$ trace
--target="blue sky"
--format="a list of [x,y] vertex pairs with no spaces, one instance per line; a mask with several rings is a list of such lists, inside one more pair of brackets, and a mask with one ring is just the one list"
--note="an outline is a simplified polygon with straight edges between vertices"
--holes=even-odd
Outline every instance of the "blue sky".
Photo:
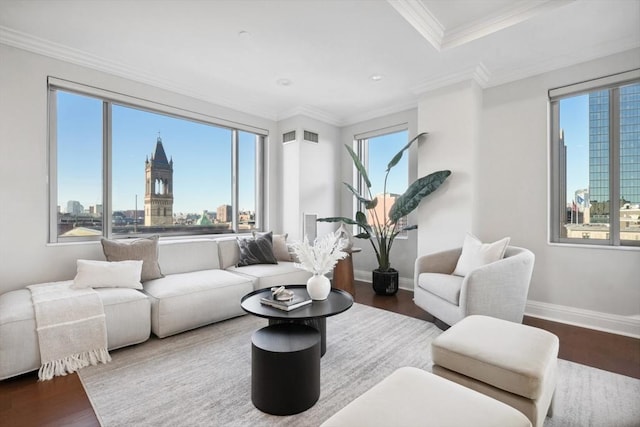
[[[144,206],[145,159],[154,152],[159,131],[167,157],[174,160],[174,213],[200,213],[204,209],[214,211],[221,204],[231,204],[231,134],[230,130],[121,106],[114,105],[112,121],[113,194],[112,199],[114,210],[133,210],[137,202],[137,207],[140,211]],[[102,203],[102,104],[100,100],[58,91],[58,198],[61,209],[65,211],[68,200],[78,200],[87,208],[91,205]],[[239,131],[240,147],[240,209],[254,210],[255,178],[255,135]]]
[[[408,140],[408,131],[403,131],[369,139],[369,155],[368,174],[372,184],[371,190],[374,196],[383,192],[384,175],[389,162],[395,154],[407,144]],[[408,151],[405,151],[402,159],[397,165],[392,168],[387,181],[387,192],[401,194],[405,191],[408,185]]]
[[585,95],[567,98],[560,101],[560,127],[564,130],[565,144],[567,148],[567,203],[573,200],[575,191],[588,188],[589,184],[589,101],[588,94]]

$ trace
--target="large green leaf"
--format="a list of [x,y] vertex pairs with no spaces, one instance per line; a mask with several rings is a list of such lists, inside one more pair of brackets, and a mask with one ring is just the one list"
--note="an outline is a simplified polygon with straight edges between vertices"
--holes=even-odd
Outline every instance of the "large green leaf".
[[389,172],[391,168],[395,166],[399,162],[403,155],[404,151],[406,151],[412,144],[414,142],[419,139],[419,138],[428,134],[427,132],[424,132],[419,134],[406,144],[392,159],[389,163],[387,167],[386,171]]
[[324,218],[317,218],[316,221],[319,222],[327,222],[332,223],[339,222],[343,222],[346,224],[354,225],[358,225],[358,223],[352,219],[351,218],[343,217],[326,217]]
[[349,189],[359,202],[360,202],[368,206],[372,201],[366,198],[361,196],[355,188],[350,184],[346,182],[342,183]]
[[345,144],[345,148],[346,147],[351,157],[353,162],[368,188],[372,187],[368,175],[366,169],[360,160],[358,156],[351,147],[347,144]]
[[396,222],[401,218],[407,215],[417,207],[422,199],[437,189],[447,178],[452,172],[448,170],[443,170],[432,173],[417,180],[409,186],[405,193],[398,197],[390,210],[389,216],[392,222]]
[[369,209],[367,210],[374,209],[378,204],[378,202],[379,200],[377,196],[375,198],[368,203],[365,204],[366,209]]
[[372,228],[371,227],[368,223],[366,216],[362,211],[358,211],[355,217],[356,223],[368,233],[373,234]]

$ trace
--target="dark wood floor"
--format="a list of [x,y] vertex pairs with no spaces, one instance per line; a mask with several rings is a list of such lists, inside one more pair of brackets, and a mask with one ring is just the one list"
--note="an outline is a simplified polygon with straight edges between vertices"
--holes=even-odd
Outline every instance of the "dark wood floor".
[[[0,382],[0,426],[24,427],[39,426],[100,426],[77,375],[73,374],[63,377],[57,377],[50,381],[38,382],[34,372]],[[525,317],[524,323],[551,331],[560,338],[560,358],[640,379],[640,340],[626,337],[533,318]],[[412,300],[413,292],[400,290],[396,295],[389,297],[375,295],[369,284],[356,283],[356,302],[396,312],[428,321],[434,321],[433,317],[415,306]]]

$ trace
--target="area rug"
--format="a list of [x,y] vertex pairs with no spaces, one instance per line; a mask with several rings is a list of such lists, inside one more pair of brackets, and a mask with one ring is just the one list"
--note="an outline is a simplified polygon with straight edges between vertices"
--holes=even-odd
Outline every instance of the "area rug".
[[[107,365],[91,366],[80,371],[79,375],[100,422],[105,427],[124,426],[317,426],[351,401],[401,366],[413,366],[430,370],[431,364],[429,344],[441,331],[431,323],[355,303],[351,309],[327,320],[327,351],[321,361],[321,393],[319,401],[310,409],[300,414],[289,416],[274,416],[263,413],[252,406],[250,393],[251,361],[250,341],[252,332],[266,325],[266,320],[247,315],[160,340],[153,338],[145,343],[112,352],[112,362]],[[576,426],[640,426],[640,411],[635,404],[640,391],[640,381],[561,360],[555,415],[545,423],[545,427]]]

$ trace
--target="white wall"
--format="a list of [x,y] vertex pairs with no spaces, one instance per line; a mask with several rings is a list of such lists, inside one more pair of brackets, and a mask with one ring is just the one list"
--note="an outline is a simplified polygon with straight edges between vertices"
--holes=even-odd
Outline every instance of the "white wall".
[[[194,111],[214,117],[267,129],[272,136],[276,136],[276,124],[272,121],[231,110],[170,92],[10,47],[0,44],[0,199],[2,204],[0,210],[0,292],[16,289],[32,283],[73,278],[75,274],[75,261],[79,258],[103,259],[99,242],[47,245],[48,228],[47,143],[47,75],[95,86]],[[277,172],[280,168],[279,139],[271,137],[269,142],[266,165],[267,182],[266,197],[269,201],[265,219],[267,228],[281,229],[280,183]]]
[[439,189],[423,200],[418,208],[418,254],[420,255],[460,246],[466,232],[472,231],[473,217],[473,205],[480,199],[476,197],[476,149],[479,139],[482,92],[476,83],[469,81],[427,93],[420,99],[418,117],[420,131],[429,133],[428,138],[419,145],[418,164],[418,172],[421,177],[437,170],[451,170],[452,174]]
[[[341,182],[353,183],[354,175],[353,163],[344,145],[347,144],[353,147],[354,136],[360,134],[406,123],[410,140],[417,134],[417,110],[412,109],[406,111],[362,122],[342,128],[342,143],[339,147],[342,167],[342,177],[338,189],[341,199],[341,208],[340,216],[354,218],[354,199],[352,194]],[[391,266],[399,271],[400,287],[405,288],[413,288],[413,265],[416,257],[417,235],[416,231],[410,231],[407,238],[396,238],[390,256]],[[378,267],[374,251],[367,240],[355,239],[354,246],[362,248],[362,252],[353,255],[354,272],[357,280],[371,281],[371,272]],[[417,177],[417,143],[414,143],[408,152],[409,164],[409,182],[413,182]],[[415,212],[409,216],[409,224],[417,224],[417,216]]]
[[[530,310],[544,316],[556,311],[555,315],[570,320],[571,312],[578,310],[577,316],[597,317],[602,313],[618,316],[640,316],[640,252],[637,248],[630,250],[548,244],[548,89],[599,77],[640,67],[640,49],[628,52],[485,90],[483,98],[483,127],[478,153],[477,196],[478,203],[474,204],[474,231],[480,238],[491,240],[511,235],[511,244],[531,249],[537,257],[529,294]],[[624,324],[626,319],[617,319]]]
[[[297,140],[283,145],[282,149],[284,154],[282,163],[283,175],[282,189],[283,211],[282,231],[289,234],[289,240],[299,240],[303,238],[303,213],[315,214],[319,217],[335,216],[339,209],[340,202],[337,184],[340,173],[339,151],[340,133],[338,128],[334,126],[303,115],[299,115],[278,122],[281,143],[281,133],[297,130]],[[338,224],[322,223],[317,223],[317,236],[322,236],[337,229]],[[318,143],[303,141],[302,136],[304,130],[317,133],[319,137]]]

